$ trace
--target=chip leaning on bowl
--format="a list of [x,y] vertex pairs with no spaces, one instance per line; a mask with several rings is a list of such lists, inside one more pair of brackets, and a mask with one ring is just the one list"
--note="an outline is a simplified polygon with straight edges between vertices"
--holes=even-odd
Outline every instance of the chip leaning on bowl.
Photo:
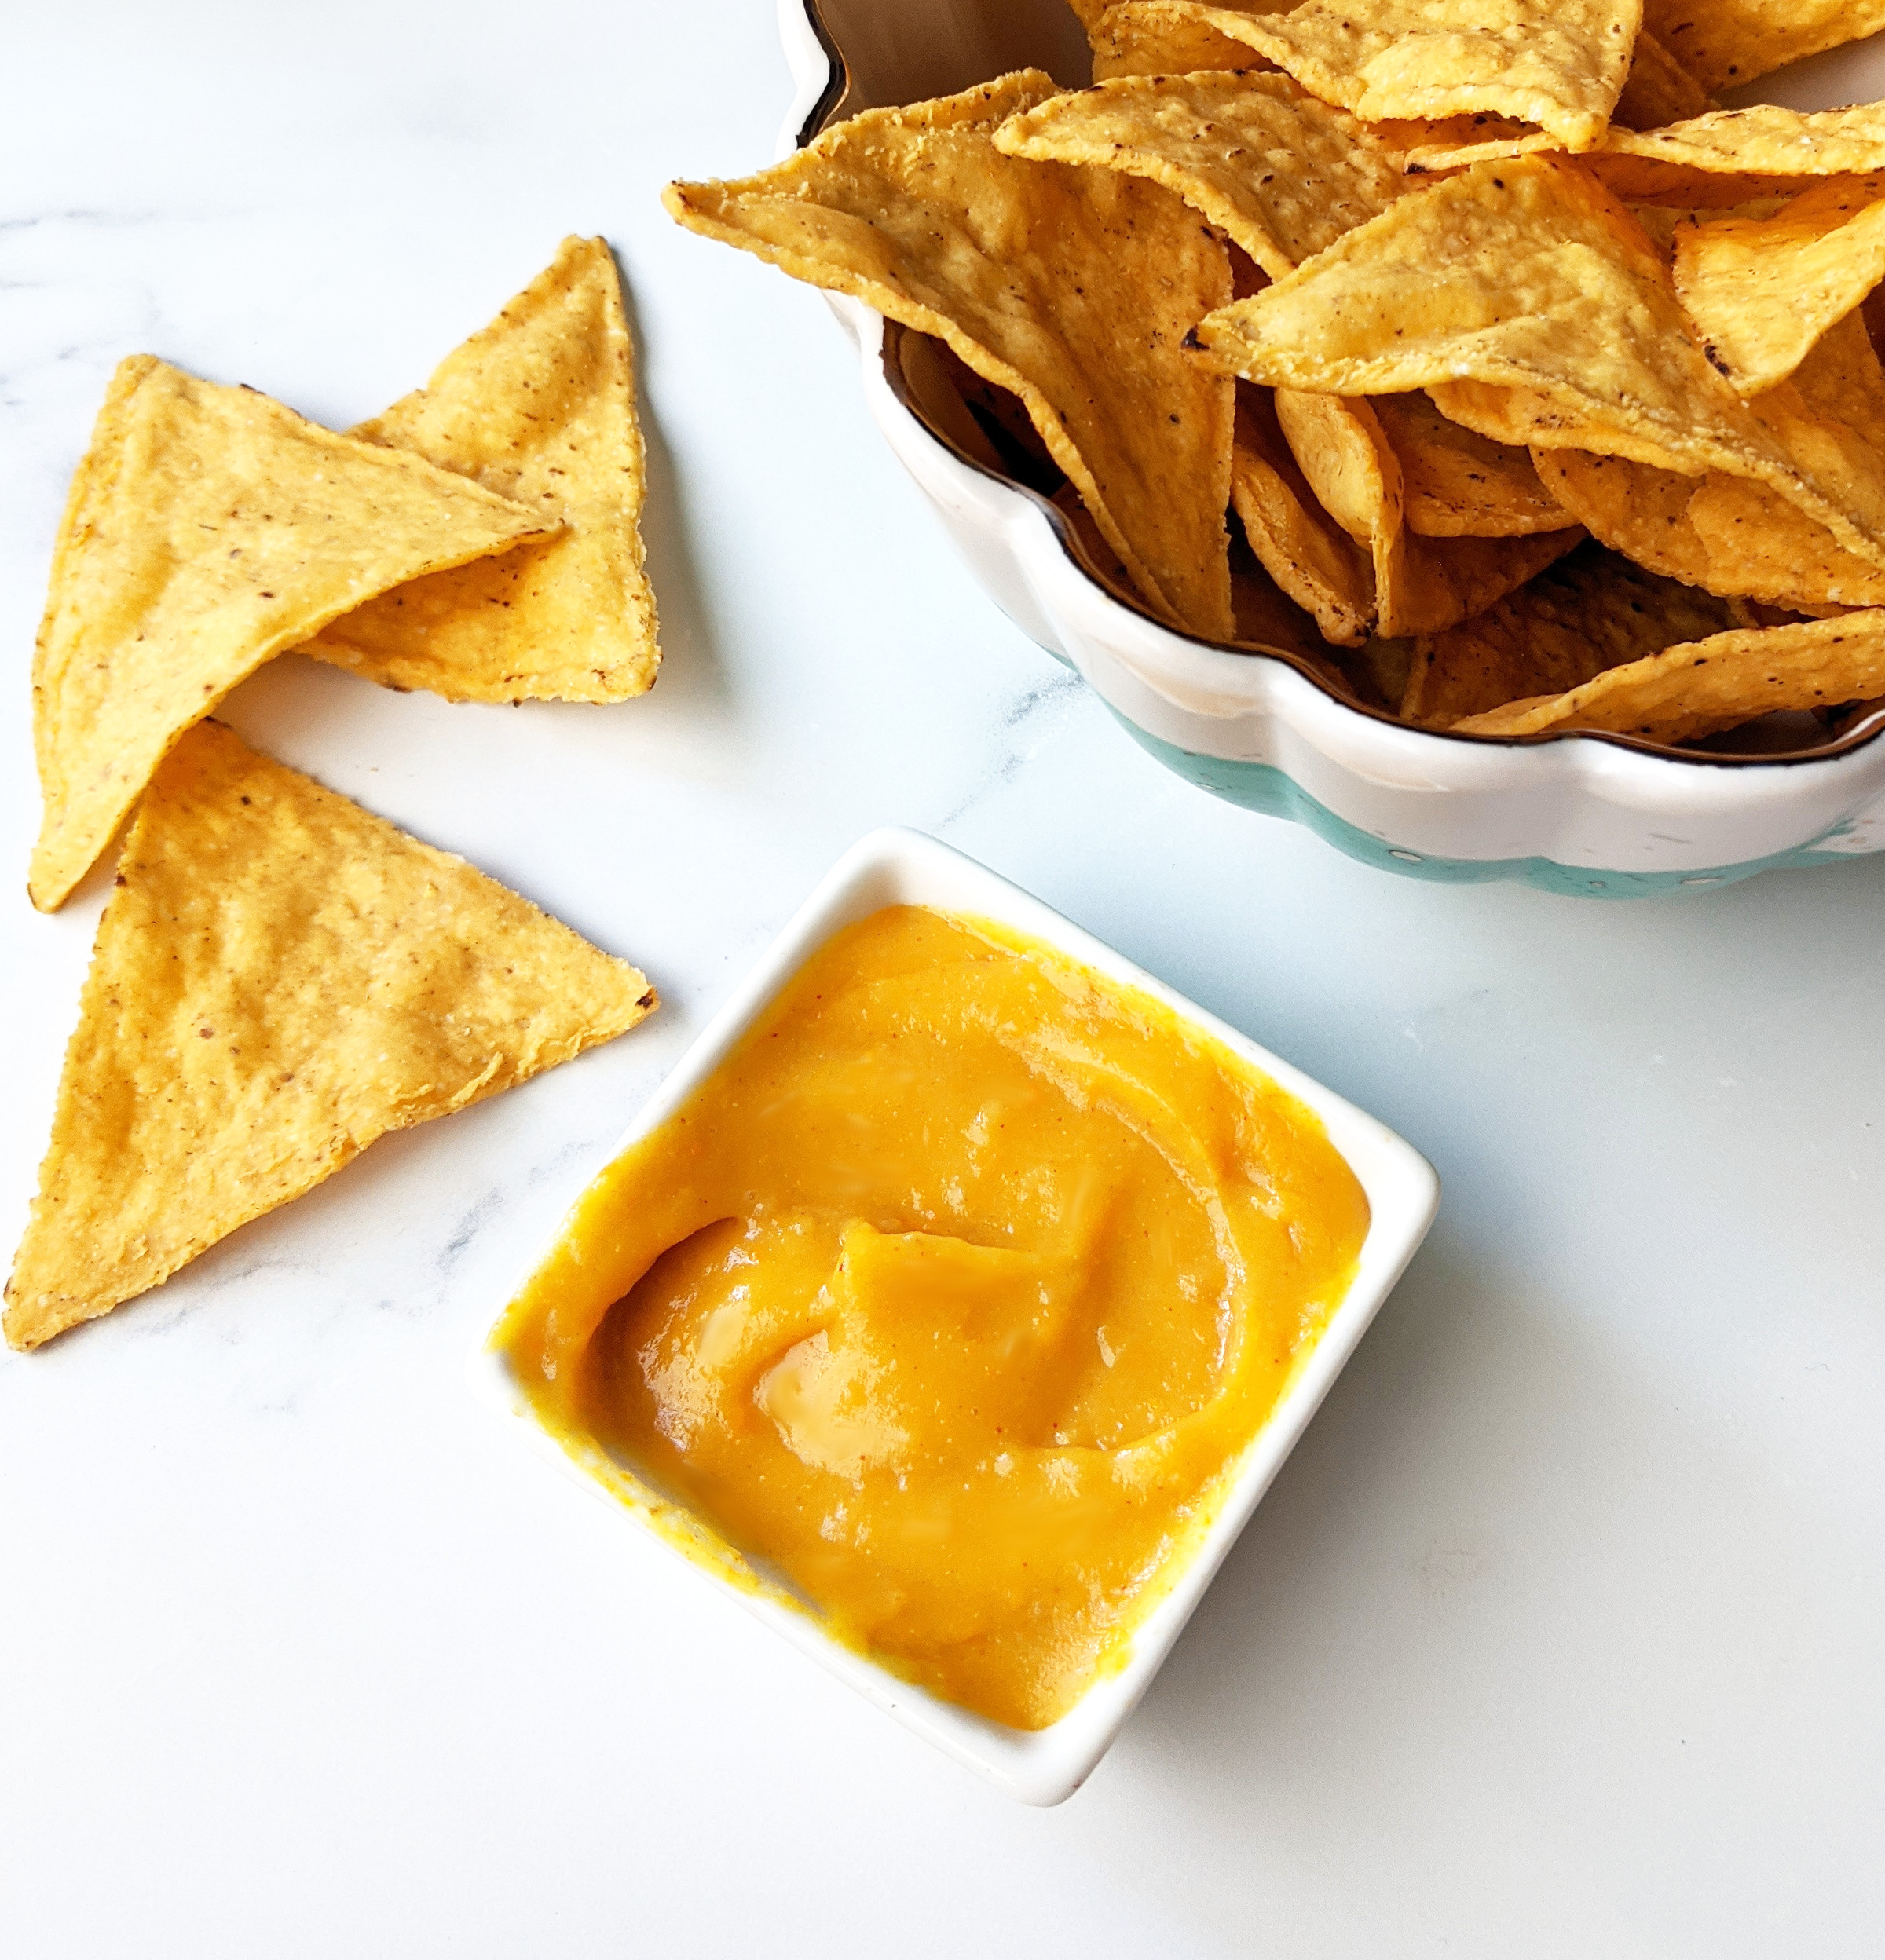
[[[1839,710],[1885,695],[1879,621],[1802,639],[1807,623],[1885,605],[1885,377],[1860,311],[1885,273],[1885,108],[1719,110],[1706,92],[1885,27],[1885,5],[1787,7],[1751,0],[1707,11],[1627,0],[1313,0],[1302,6],[1081,3],[1101,81],[1074,91],[1027,71],[935,102],[863,111],[772,170],[734,183],[671,185],[666,203],[676,220],[942,340],[973,375],[1013,396],[1116,561],[1118,595],[1196,637],[1228,648],[1283,646],[1366,707],[1468,735],[1601,728],[1660,746],[1776,744],[1751,724],[1778,714],[1795,748],[1825,743]],[[1429,685],[1448,638],[1503,608],[1499,658],[1476,668],[1472,711],[1445,717],[1455,689]],[[1525,591],[1575,550],[1591,631],[1553,599],[1550,655],[1527,660]],[[1646,573],[1693,589],[1704,604],[1637,606]],[[1667,675],[1708,672],[1693,713],[1671,711]],[[1191,238],[1222,254],[1235,297],[1200,308],[1221,276]],[[1601,674],[1662,660],[1606,684],[1601,719],[1579,689]],[[1554,711],[1486,720],[1494,710],[1563,697]],[[1104,584],[1115,576],[1101,552],[1082,565]]]

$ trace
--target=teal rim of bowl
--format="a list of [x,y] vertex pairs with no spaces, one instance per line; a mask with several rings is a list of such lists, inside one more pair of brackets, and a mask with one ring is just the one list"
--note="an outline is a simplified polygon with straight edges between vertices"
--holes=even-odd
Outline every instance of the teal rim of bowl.
[[1869,854],[1821,849],[1845,826],[1837,825],[1812,842],[1765,858],[1714,869],[1636,872],[1565,865],[1543,857],[1482,860],[1448,858],[1398,847],[1352,825],[1318,801],[1274,765],[1213,757],[1188,751],[1148,733],[1115,709],[1110,711],[1140,746],[1179,776],[1222,799],[1257,814],[1301,824],[1351,858],[1382,871],[1446,883],[1520,883],[1555,894],[1616,899],[1721,888],[1771,870],[1863,861]]

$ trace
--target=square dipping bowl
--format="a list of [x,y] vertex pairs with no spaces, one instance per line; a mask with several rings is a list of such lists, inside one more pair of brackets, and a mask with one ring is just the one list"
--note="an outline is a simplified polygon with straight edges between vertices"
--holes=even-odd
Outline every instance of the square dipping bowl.
[[1439,1180],[1426,1160],[1386,1127],[1180,995],[1017,887],[948,847],[914,831],[886,828],[863,838],[828,874],[635,1119],[617,1149],[625,1150],[670,1117],[710,1077],[809,958],[838,932],[888,906],[912,905],[994,923],[1034,938],[1122,986],[1144,993],[1219,1043],[1311,1110],[1363,1187],[1372,1214],[1352,1284],[1222,1485],[1213,1520],[1161,1578],[1165,1589],[1133,1632],[1122,1657],[1102,1669],[1072,1709],[1049,1727],[1031,1731],[1013,1728],[942,1699],[833,1637],[813,1611],[754,1563],[757,1585],[737,1583],[714,1566],[745,1564],[719,1553],[724,1542],[706,1522],[688,1513],[690,1530],[716,1550],[714,1559],[689,1556],[670,1519],[679,1509],[626,1462],[615,1473],[571,1455],[540,1419],[492,1332],[470,1359],[473,1390],[541,1455],[693,1564],[703,1577],[900,1722],[1023,1802],[1056,1804],[1079,1787],[1119,1733],[1252,1513],[1429,1228],[1438,1204]]

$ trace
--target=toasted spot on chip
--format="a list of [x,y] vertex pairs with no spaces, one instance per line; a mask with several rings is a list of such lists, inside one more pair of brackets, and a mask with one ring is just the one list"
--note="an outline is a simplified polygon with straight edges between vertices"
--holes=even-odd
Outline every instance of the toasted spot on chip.
[[1208,9],[1212,24],[1254,46],[1319,96],[1369,121],[1435,120],[1484,112],[1535,126],[1573,152],[1594,148],[1601,142],[1628,74],[1642,13],[1642,0],[1310,0],[1287,15],[1220,19]]
[[1626,203],[1689,208],[1729,207],[1770,196],[1792,194],[1822,178],[1885,172],[1885,105],[1874,104],[1810,113],[1766,104],[1736,110],[1716,110],[1669,126],[1638,130],[1614,126],[1588,166]]
[[1441,728],[1516,700],[1568,692],[1609,669],[1661,651],[1670,645],[1718,633],[1737,624],[1730,602],[1649,572],[1594,543],[1584,545],[1480,615],[1440,634],[1422,637],[1415,647],[1400,712],[1407,719]]
[[203,382],[147,355],[121,362],[71,488],[57,542],[34,666],[35,737],[45,814],[28,884],[35,905],[57,909],[96,860],[173,744],[243,678],[276,653],[305,641],[334,618],[389,588],[559,529],[561,518],[522,506],[415,455],[327,432],[255,390]]
[[156,1285],[237,1227],[302,1194],[385,1133],[445,1114],[514,1084],[631,1027],[655,1005],[646,978],[463,861],[424,845],[206,721],[183,737],[152,782],[126,839],[118,883],[104,912],[60,1083],[51,1140],[8,1289],[4,1333],[14,1348],[31,1348]]
[[1775,69],[1885,29],[1885,0],[1645,0],[1645,24],[1704,88],[1713,90],[1744,85]]
[[1527,450],[1490,441],[1443,415],[1424,391],[1373,397],[1371,405],[1401,464],[1406,523],[1416,535],[1433,537],[1470,536],[1492,538],[1528,536],[1568,528],[1567,513],[1543,486]]
[[1204,73],[1120,79],[1050,100],[1003,123],[994,141],[1009,155],[1115,170],[1157,181],[1182,198],[1273,277],[1286,273],[1407,193],[1397,155],[1345,112],[1320,102],[1283,76]]
[[646,458],[635,406],[632,351],[615,261],[605,240],[570,237],[547,269],[442,363],[426,386],[350,433],[374,444],[407,451],[565,522],[558,536],[408,584],[344,616],[301,650],[397,689],[426,689],[451,700],[496,701],[550,698],[607,703],[642,694],[653,684],[660,661],[654,598],[646,576],[640,525],[646,490]]
[[1743,397],[1758,394],[1789,378],[1829,327],[1852,313],[1885,278],[1885,176],[1837,179],[1804,192],[1770,218],[1733,215],[1678,225],[1675,234],[1674,274],[1678,295],[1715,364]]
[[1871,610],[1826,620],[1727,631],[1609,670],[1570,691],[1536,700],[1522,700],[1456,722],[1456,731],[1509,737],[1579,730],[1602,730],[1668,743],[1698,740],[1777,711],[1835,707],[1885,693],[1885,610]]
[[1185,351],[1191,327],[1230,294],[1228,251],[1180,199],[1159,185],[1111,171],[1005,156],[992,140],[999,123],[1058,93],[1050,77],[1030,70],[936,102],[858,115],[774,168],[739,182],[670,185],[664,203],[679,223],[752,253],[808,283],[854,294],[893,319],[945,340],[966,364],[1022,400],[1045,441],[1151,608],[1202,637],[1227,641],[1233,634],[1225,514],[1229,500],[1234,400],[1231,385]]

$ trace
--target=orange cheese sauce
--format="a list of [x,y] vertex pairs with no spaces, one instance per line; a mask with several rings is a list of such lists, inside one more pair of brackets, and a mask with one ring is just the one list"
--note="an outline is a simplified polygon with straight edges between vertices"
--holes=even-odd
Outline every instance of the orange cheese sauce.
[[828,942],[689,1102],[600,1176],[498,1335],[540,1414],[576,1454],[603,1452],[808,1603],[837,1637],[950,1700],[1028,1730],[1055,1721],[1123,1650],[1352,1278],[1370,1216],[1361,1187],[1309,1110],[1164,1007],[998,927],[914,908],[891,908]]

